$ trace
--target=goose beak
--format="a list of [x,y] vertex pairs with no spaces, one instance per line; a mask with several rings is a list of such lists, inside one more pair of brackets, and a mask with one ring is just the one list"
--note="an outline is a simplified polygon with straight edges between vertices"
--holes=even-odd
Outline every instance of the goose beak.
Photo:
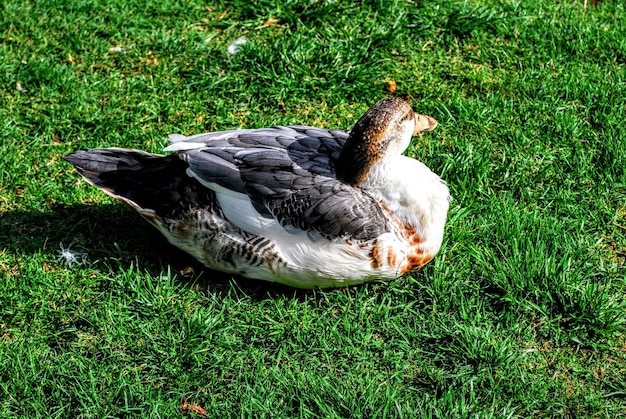
[[415,135],[419,133],[433,130],[439,123],[433,118],[429,116],[419,114],[415,114],[415,127],[413,135]]

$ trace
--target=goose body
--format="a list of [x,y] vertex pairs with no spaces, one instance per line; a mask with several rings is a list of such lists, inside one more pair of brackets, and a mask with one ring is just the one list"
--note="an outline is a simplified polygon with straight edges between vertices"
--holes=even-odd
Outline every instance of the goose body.
[[190,136],[170,135],[171,145],[164,150],[176,152],[165,156],[134,150],[111,148],[75,152],[65,157],[88,182],[133,207],[163,233],[171,243],[192,255],[209,268],[252,278],[278,282],[300,288],[347,286],[375,279],[393,279],[422,266],[433,258],[441,246],[450,197],[447,185],[421,162],[402,155],[414,133],[432,129],[437,124],[432,118],[415,114],[405,99],[395,97],[381,100],[366,112],[350,132],[303,126],[292,126],[224,131]]

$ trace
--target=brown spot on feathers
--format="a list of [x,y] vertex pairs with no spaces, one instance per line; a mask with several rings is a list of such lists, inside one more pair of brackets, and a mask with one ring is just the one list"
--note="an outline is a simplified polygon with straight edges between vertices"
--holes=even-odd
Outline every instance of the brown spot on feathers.
[[411,271],[422,267],[432,259],[434,255],[429,254],[425,252],[421,245],[425,240],[416,232],[414,227],[404,224],[402,228],[410,247],[410,252],[406,260],[406,264],[401,268],[401,273],[405,274]]
[[394,266],[397,264],[397,260],[398,258],[395,252],[392,247],[390,247],[388,248],[387,257],[387,264],[390,266]]
[[371,265],[373,269],[376,269],[382,266],[382,250],[379,244],[377,239],[375,239],[374,241],[373,239],[371,250],[370,248],[369,256],[371,260]]
[[426,264],[431,260],[433,256],[428,254],[423,255],[417,254],[411,254],[407,259],[407,264],[401,270],[401,274],[403,275],[409,272],[422,267]]

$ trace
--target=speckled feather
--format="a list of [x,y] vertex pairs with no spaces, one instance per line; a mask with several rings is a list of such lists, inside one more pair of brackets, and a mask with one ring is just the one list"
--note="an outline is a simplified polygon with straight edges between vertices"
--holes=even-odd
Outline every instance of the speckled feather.
[[401,155],[413,133],[432,129],[437,124],[432,118],[416,114],[402,98],[388,98],[377,103],[359,120],[351,132],[303,126],[294,126],[225,131],[191,136],[171,135],[168,150],[177,153],[165,156],[115,148],[76,152],[66,157],[91,184],[132,206],[159,229],[172,243],[196,257],[210,268],[304,288],[350,285],[377,278],[390,279],[426,264],[440,248],[449,198],[447,186],[423,164]]
[[211,146],[187,152],[184,157],[194,174],[204,182],[217,184],[230,190],[247,194],[256,210],[263,216],[276,218],[284,227],[294,227],[306,231],[313,230],[325,237],[347,236],[360,240],[368,240],[390,231],[389,221],[377,201],[362,190],[350,186],[336,179],[334,166],[347,137],[344,131],[330,131],[313,127],[291,126],[242,131],[217,141],[212,134],[190,137],[189,142],[202,142]]
[[[90,183],[135,208],[164,234],[172,243],[198,258],[211,268],[244,275],[252,267],[256,269],[274,269],[282,263],[275,246],[270,240],[242,231],[226,219],[219,205],[214,191],[206,188],[194,178],[186,174],[187,165],[180,155],[159,156],[136,150],[111,148],[86,151],[78,151],[66,156],[66,160],[75,166],[81,175]],[[204,254],[211,254],[212,258],[205,258]]]

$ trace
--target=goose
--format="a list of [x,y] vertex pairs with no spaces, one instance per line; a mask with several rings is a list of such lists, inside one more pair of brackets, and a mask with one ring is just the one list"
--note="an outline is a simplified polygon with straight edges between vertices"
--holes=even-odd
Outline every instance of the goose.
[[349,286],[377,279],[392,280],[423,266],[433,258],[441,247],[450,199],[448,185],[420,161],[403,155],[413,135],[434,129],[437,123],[433,118],[415,113],[404,97],[389,97],[379,101],[366,111],[350,131],[296,125],[254,129],[238,129],[186,136],[179,134],[170,135],[166,156],[133,149],[109,148],[76,151],[64,157],[90,184],[132,207],[160,231],[170,243],[193,256],[210,269],[305,289]]

